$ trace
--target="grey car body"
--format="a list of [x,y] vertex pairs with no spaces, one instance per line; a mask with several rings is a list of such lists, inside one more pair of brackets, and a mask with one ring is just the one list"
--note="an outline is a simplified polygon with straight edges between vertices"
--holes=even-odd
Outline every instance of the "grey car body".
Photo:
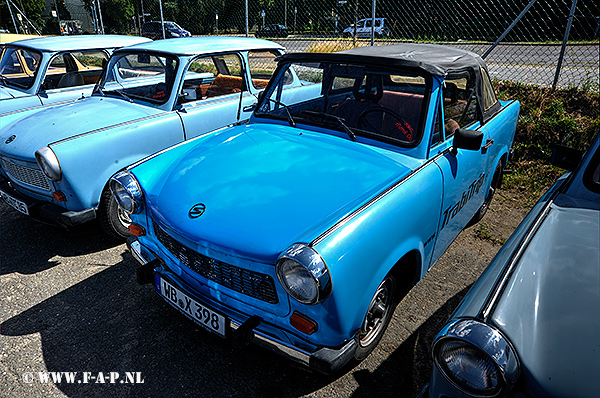
[[[600,163],[599,134],[579,165],[572,173],[565,173],[538,202],[477,281],[436,338],[433,345],[434,367],[429,386],[421,395],[434,397],[505,396],[528,397],[600,397],[600,384],[597,379],[600,371]],[[480,354],[480,364],[488,360],[496,371],[497,379],[481,377],[481,387],[488,383],[489,388],[476,390],[464,385],[466,357],[451,351],[461,345]],[[491,388],[496,381],[499,386]]]

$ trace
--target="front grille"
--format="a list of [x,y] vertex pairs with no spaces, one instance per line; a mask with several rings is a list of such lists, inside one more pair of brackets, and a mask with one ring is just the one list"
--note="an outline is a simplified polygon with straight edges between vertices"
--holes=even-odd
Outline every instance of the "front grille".
[[183,245],[171,237],[154,222],[154,230],[156,236],[163,246],[185,265],[193,271],[206,278],[230,289],[249,296],[272,304],[277,304],[278,300],[273,280],[269,275],[259,273],[234,266],[214,259],[201,254]]
[[12,162],[5,158],[1,158],[3,168],[9,177],[14,181],[30,185],[45,190],[50,191],[51,189],[48,179],[41,170],[29,168]]

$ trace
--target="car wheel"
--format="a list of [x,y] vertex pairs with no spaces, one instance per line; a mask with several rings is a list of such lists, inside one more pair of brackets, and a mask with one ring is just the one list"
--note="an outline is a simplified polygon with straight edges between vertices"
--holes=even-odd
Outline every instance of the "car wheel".
[[129,216],[118,204],[114,198],[108,186],[102,193],[99,209],[99,218],[101,226],[106,233],[115,238],[122,240],[126,239],[131,236],[131,234],[128,229],[129,225],[131,224],[131,220]]
[[353,358],[360,361],[367,357],[380,341],[392,317],[396,304],[396,283],[395,279],[392,275],[388,275],[381,283],[377,289],[369,305],[366,315],[360,328],[355,337],[357,348]]
[[499,162],[495,170],[490,187],[485,198],[484,202],[467,225],[467,228],[479,222],[483,218],[489,207],[493,198],[495,191],[500,188],[503,176],[502,167],[502,162]]

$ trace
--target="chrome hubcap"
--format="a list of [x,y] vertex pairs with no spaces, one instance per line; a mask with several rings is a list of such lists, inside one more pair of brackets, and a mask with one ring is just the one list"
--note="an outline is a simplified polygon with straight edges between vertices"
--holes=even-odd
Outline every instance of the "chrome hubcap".
[[359,342],[361,346],[365,347],[372,343],[377,337],[383,328],[386,317],[387,316],[391,306],[391,297],[389,285],[391,281],[387,281],[379,287],[370,305],[361,329]]

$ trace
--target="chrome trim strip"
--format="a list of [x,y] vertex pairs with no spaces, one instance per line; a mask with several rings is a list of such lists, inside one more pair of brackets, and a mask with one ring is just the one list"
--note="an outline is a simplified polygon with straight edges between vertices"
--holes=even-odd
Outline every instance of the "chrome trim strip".
[[[75,98],[77,99],[73,99],[52,103],[46,104],[42,104],[30,107],[7,112],[5,113],[0,112],[0,115],[3,116],[11,115],[19,112],[23,112],[40,108],[51,106],[64,104],[76,101],[82,98]],[[31,94],[31,96],[36,96],[39,94]]]
[[114,128],[131,124],[141,121],[161,117],[169,113],[176,113],[175,109],[170,111],[165,111],[158,113],[160,114],[151,115],[136,119],[127,121],[104,127],[88,131],[88,132],[65,138],[61,140],[48,144],[48,146],[55,145],[75,139],[84,136],[100,132]]
[[508,267],[506,267],[499,282],[494,287],[490,295],[483,306],[481,311],[477,316],[487,322],[491,314],[507,284],[518,262],[535,234],[548,215],[553,201],[549,200],[547,204],[545,205],[538,218],[520,243],[517,251],[511,257]]
[[325,239],[329,235],[338,229],[342,227],[349,221],[399,186],[399,185],[415,175],[419,171],[430,164],[434,162],[439,158],[449,152],[451,148],[447,148],[412,171],[408,174],[385,189],[355,210],[344,217],[331,227],[312,241],[309,245],[311,248],[315,246]]
[[[265,334],[259,331],[253,330],[253,337],[252,342],[257,345],[288,358],[294,361],[309,367],[310,361],[311,353],[292,346]],[[241,325],[235,321],[230,320],[230,328],[233,330],[237,330]]]

